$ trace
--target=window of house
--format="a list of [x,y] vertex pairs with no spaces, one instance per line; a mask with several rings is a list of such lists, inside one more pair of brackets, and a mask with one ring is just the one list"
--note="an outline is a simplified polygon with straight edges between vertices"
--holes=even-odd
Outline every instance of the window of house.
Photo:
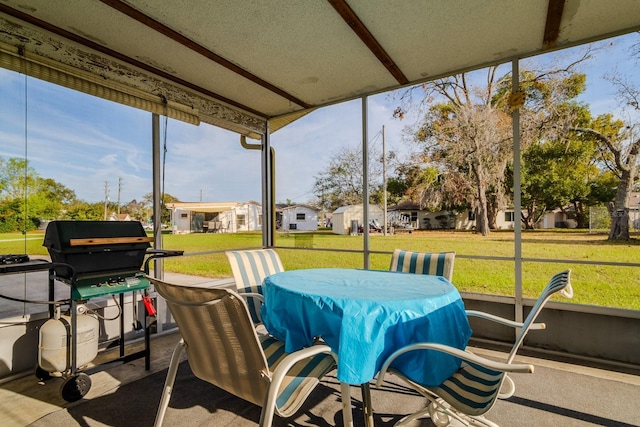
[[513,211],[509,211],[505,212],[505,221],[508,222],[514,222],[515,220],[515,216]]
[[181,216],[181,218],[187,218],[188,216],[188,214],[186,213],[182,213]]
[[259,214],[258,217],[258,225],[261,226],[262,226],[262,214]]
[[297,213],[296,216],[296,220],[299,221],[305,221],[306,219],[306,214],[304,213]]
[[236,221],[238,226],[242,226],[246,225],[246,216],[243,214],[238,214],[236,217]]
[[468,211],[468,220],[470,221],[474,221],[475,219],[475,212],[473,211]]
[[411,222],[416,222],[418,218],[418,212],[416,211],[410,213]]

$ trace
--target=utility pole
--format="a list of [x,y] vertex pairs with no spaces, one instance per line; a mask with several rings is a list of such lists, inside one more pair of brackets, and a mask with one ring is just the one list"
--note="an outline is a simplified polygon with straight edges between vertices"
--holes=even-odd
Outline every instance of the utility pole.
[[385,135],[385,127],[383,124],[382,129],[382,150],[383,172],[383,209],[384,207],[383,216],[383,236],[387,236],[387,193],[386,170],[386,158]]
[[107,212],[109,196],[108,195],[109,190],[108,189],[108,181],[105,181],[105,193],[104,212],[104,220],[108,219],[107,218]]
[[119,177],[118,183],[118,187],[117,206],[117,212],[119,216],[120,214],[120,204],[121,206],[120,200],[122,184],[122,179],[123,178]]

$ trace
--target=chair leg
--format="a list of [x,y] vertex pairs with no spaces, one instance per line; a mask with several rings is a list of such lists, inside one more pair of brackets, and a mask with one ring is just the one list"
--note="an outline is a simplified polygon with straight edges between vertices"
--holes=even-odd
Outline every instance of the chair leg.
[[182,353],[185,347],[184,341],[181,339],[174,349],[171,359],[163,389],[163,391],[153,427],[158,427],[162,426],[165,414],[170,400]]
[[498,395],[498,399],[507,399],[513,396],[513,395],[515,391],[515,385],[513,381],[509,375],[505,374],[504,379],[504,381],[501,387],[500,391]]
[[364,421],[366,427],[374,427],[373,413],[371,396],[369,383],[361,384],[362,398],[363,407]]
[[346,383],[340,383],[341,391],[342,408],[343,418],[343,423],[344,427],[353,427],[352,411],[351,406],[351,400],[350,385]]
[[430,416],[428,407],[425,408],[415,413],[406,416],[402,418],[397,422],[394,425],[394,427],[400,427],[405,425],[416,420]]
[[274,382],[272,382],[265,397],[265,400],[262,406],[261,414],[259,422],[259,427],[271,427],[272,425],[275,412],[276,398],[277,389],[278,384],[274,384]]

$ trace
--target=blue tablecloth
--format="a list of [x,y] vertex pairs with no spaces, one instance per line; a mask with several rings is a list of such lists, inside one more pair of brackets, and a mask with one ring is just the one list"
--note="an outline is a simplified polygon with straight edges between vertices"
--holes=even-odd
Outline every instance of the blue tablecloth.
[[[283,272],[266,277],[263,283],[265,301],[262,310],[264,324],[270,333],[285,342],[285,351],[292,352],[311,345],[315,337],[321,337],[338,356],[337,380],[351,384],[363,384],[373,379],[388,356],[405,345],[417,342],[436,342],[464,349],[471,332],[461,297],[455,287],[443,277],[382,271],[347,269],[310,269]],[[439,353],[422,351],[411,353],[397,359],[393,366],[414,380],[427,385],[439,385],[459,367],[459,359]]]

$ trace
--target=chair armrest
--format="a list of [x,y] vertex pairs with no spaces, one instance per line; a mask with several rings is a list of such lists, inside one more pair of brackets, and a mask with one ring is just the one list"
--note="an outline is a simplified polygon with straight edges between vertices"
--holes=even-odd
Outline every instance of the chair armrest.
[[337,356],[327,344],[315,344],[311,346],[301,349],[289,354],[281,361],[273,372],[272,382],[277,383],[281,382],[287,372],[299,361],[316,355],[322,353],[330,354],[337,363]]
[[380,387],[382,383],[387,370],[392,362],[399,356],[410,351],[425,350],[434,350],[454,356],[469,363],[476,364],[494,370],[503,372],[526,373],[534,373],[534,366],[530,364],[513,364],[494,361],[477,355],[465,350],[461,350],[450,346],[434,343],[418,343],[406,346],[395,352],[386,360],[381,369],[376,383],[376,387]]
[[[521,322],[517,322],[488,313],[479,311],[471,310],[465,310],[467,316],[473,317],[477,317],[492,321],[503,325],[515,328],[521,328],[525,325]],[[532,323],[529,328],[531,330],[540,330],[546,328],[546,323]]]
[[574,295],[574,292],[571,283],[568,283],[565,288],[560,291],[560,294],[564,297],[570,299],[572,299]]
[[298,362],[304,359],[309,358],[321,353],[330,354],[337,363],[337,355],[331,351],[331,349],[328,345],[320,344],[316,344],[302,349],[289,354],[282,360],[271,374],[271,383],[269,387],[265,401],[264,407],[268,408],[268,412],[272,412],[276,407],[276,399],[278,390],[288,371]]
[[238,292],[238,296],[239,295],[244,298],[246,302],[247,298],[255,298],[260,301],[263,302],[264,302],[264,297],[263,295],[259,293],[247,292]]

